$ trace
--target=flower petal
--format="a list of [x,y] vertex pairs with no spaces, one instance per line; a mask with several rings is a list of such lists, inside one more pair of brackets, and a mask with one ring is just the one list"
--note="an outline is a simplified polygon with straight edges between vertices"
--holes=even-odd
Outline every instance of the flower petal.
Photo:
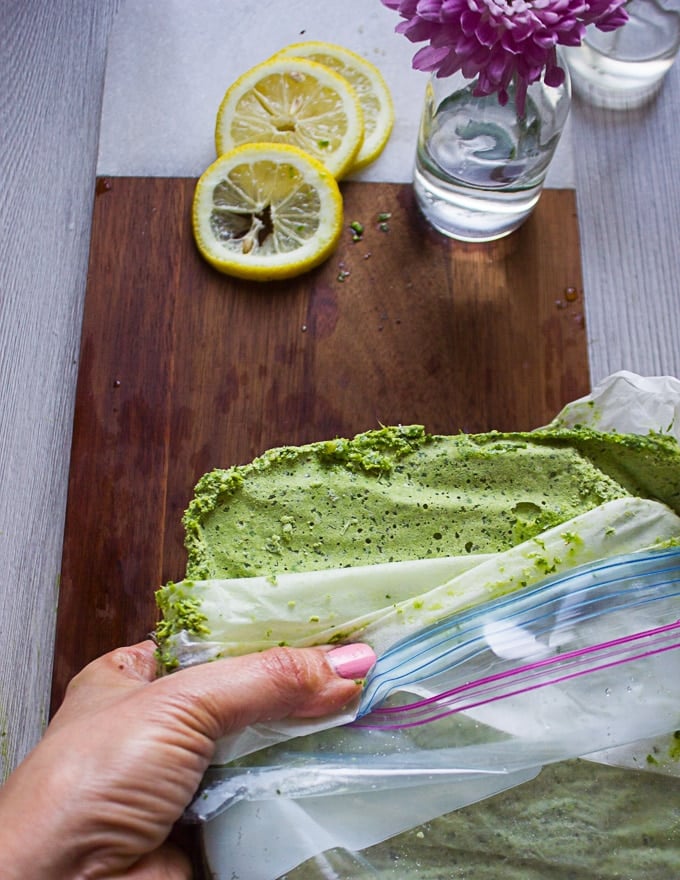
[[622,26],[627,19],[623,0],[380,0],[385,6],[398,12],[402,19],[396,30],[413,42],[429,42],[414,55],[413,66],[418,69],[435,71],[439,77],[461,70],[467,78],[479,78],[476,87],[480,94],[498,93],[500,103],[507,103],[509,82],[514,78],[517,84],[516,101],[523,106],[528,85],[542,77],[547,84],[557,86],[564,82],[565,74],[557,63],[555,49],[557,45],[576,46],[583,40],[586,26],[593,23],[603,32]]

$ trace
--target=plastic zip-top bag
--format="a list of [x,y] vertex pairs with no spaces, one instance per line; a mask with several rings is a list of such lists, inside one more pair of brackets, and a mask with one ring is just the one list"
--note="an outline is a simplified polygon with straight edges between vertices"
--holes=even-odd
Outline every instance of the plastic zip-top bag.
[[[452,616],[411,635],[382,654],[369,676],[355,723],[285,742],[223,767],[212,768],[187,816],[196,820],[210,819],[205,846],[227,852],[236,877],[275,878],[311,856],[337,846],[355,852],[435,817],[487,797],[534,777],[544,765],[671,732],[680,725],[680,548],[670,548],[602,560]],[[264,831],[272,836],[267,858],[247,844]]]
[[517,662],[553,658],[550,662],[536,664],[536,671],[550,670],[561,661],[566,663],[565,650],[589,662],[596,646],[632,636],[632,632],[640,632],[666,626],[680,616],[680,547],[665,550],[638,552],[581,566],[545,580],[537,586],[482,605],[444,619],[397,643],[382,654],[368,677],[358,714],[364,716],[393,693],[406,690],[429,697],[442,691],[442,684],[454,690],[486,675],[502,677],[504,672],[517,666]]
[[[559,684],[580,676],[601,673],[605,682],[611,681],[611,668],[624,664],[631,664],[680,647],[680,620],[676,622],[596,645],[578,649],[499,672],[494,672],[482,678],[452,687],[440,693],[412,703],[379,706],[365,718],[357,722],[358,726],[375,729],[399,729],[431,723],[459,712],[471,713],[498,701],[524,695],[539,689]],[[627,671],[629,678],[628,690],[632,690],[634,680],[631,666]],[[604,690],[606,697],[611,696],[611,688],[607,685]],[[591,687],[599,687],[598,683],[589,682]]]

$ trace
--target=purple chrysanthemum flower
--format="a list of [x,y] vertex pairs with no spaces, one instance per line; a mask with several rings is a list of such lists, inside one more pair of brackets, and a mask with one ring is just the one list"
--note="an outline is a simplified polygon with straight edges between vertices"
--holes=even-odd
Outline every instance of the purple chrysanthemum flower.
[[623,7],[625,0],[380,0],[384,5],[399,12],[404,21],[395,28],[413,42],[429,41],[429,45],[420,49],[414,56],[413,65],[417,70],[436,71],[437,76],[444,77],[460,71],[468,78],[478,77],[475,94],[481,96],[497,93],[501,104],[508,102],[508,85],[515,79],[517,108],[522,113],[528,85],[543,77],[547,85],[558,86],[564,81],[565,73],[558,65],[556,45],[580,46],[587,25],[594,24],[601,30],[613,30],[626,22],[628,17]]

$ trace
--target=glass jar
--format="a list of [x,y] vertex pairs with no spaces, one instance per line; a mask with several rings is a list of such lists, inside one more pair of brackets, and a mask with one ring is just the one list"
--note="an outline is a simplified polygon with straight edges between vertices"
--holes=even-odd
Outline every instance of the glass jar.
[[629,0],[625,7],[630,19],[625,25],[611,32],[604,32],[591,25],[581,46],[567,48],[564,53],[570,69],[574,91],[585,100],[594,105],[610,109],[631,109],[647,103],[659,92],[666,74],[672,65],[680,47],[680,12],[665,5],[657,0]]
[[569,74],[560,87],[548,86],[541,80],[529,85],[523,114],[517,111],[514,84],[510,85],[508,103],[501,105],[496,94],[479,98],[473,94],[476,83],[459,73],[442,79],[432,75],[427,86],[418,140],[414,177],[414,190],[417,202],[426,219],[439,231],[455,239],[466,241],[490,241],[508,235],[525,221],[538,201],[548,169],[568,116],[571,98]]

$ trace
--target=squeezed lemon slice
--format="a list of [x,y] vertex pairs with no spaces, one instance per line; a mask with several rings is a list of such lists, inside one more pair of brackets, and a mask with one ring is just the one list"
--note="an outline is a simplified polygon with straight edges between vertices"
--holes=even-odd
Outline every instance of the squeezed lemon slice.
[[323,162],[336,177],[341,177],[353,164],[364,138],[363,112],[358,97],[346,79],[323,65],[305,59],[277,57],[256,66],[245,73],[230,86],[221,103],[217,116],[215,138],[218,155],[244,143],[263,142],[288,144],[298,147]]
[[343,216],[342,198],[335,178],[323,164],[296,147],[263,143],[243,145],[220,156],[200,177],[195,190],[192,212],[194,238],[203,257],[219,271],[242,278],[261,281],[288,278],[309,270],[327,258],[336,245],[342,230]]
[[277,52],[274,57],[299,57],[314,61],[332,69],[348,80],[354,89],[362,106],[364,125],[364,140],[350,170],[355,171],[373,162],[382,151],[391,133],[394,123],[394,107],[389,89],[381,73],[377,67],[358,54],[341,46],[321,41],[307,41],[292,44]]

